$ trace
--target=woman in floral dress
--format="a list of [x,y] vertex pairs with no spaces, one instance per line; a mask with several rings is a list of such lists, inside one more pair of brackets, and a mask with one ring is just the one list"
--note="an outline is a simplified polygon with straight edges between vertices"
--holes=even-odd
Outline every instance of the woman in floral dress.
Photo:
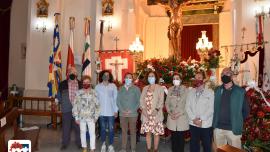
[[159,79],[158,78],[157,74],[152,71],[148,73],[147,78],[149,85],[145,86],[143,89],[142,94],[140,100],[140,107],[142,111],[141,119],[142,121],[141,132],[142,134],[146,133],[147,151],[150,152],[151,150],[151,140],[152,142],[151,136],[153,133],[154,137],[154,152],[157,152],[159,143],[160,135],[164,135],[163,119],[164,119],[162,110],[164,105],[164,90],[161,86],[157,84]]

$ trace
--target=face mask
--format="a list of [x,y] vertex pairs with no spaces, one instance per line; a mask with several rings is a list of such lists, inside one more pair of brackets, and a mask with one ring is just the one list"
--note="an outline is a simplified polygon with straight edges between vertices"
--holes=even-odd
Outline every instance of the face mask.
[[179,86],[181,84],[181,80],[173,80],[173,85],[175,86]]
[[195,86],[193,87],[198,87],[202,85],[203,85],[203,80],[195,80],[193,85]]
[[155,79],[156,81],[155,77],[148,77],[148,80],[149,84],[155,84]]
[[109,76],[108,76],[104,74],[102,77],[103,82],[104,81],[108,81],[109,80]]
[[126,86],[130,86],[132,82],[132,79],[126,78],[125,80],[125,84]]
[[70,74],[69,77],[70,80],[75,80],[76,76],[75,74]]
[[89,89],[91,85],[89,84],[83,84],[83,88],[85,89]]
[[221,79],[224,84],[229,84],[227,83],[231,82],[231,77],[226,75],[223,75]]

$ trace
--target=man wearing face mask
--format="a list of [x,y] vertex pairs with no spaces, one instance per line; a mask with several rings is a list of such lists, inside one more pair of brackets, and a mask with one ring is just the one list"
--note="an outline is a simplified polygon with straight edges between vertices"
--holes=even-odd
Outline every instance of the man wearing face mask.
[[122,150],[119,152],[126,152],[127,150],[127,144],[128,139],[127,137],[128,129],[128,125],[129,127],[131,138],[131,152],[135,152],[136,150],[136,124],[138,115],[137,111],[139,107],[140,103],[140,97],[141,93],[139,88],[133,84],[133,78],[131,73],[126,73],[125,76],[125,84],[119,89],[117,99],[117,105],[119,109],[120,121],[120,123],[122,131]]
[[194,89],[190,90],[187,96],[186,106],[185,108],[189,118],[190,132],[191,132],[190,151],[193,152],[200,152],[200,141],[202,142],[203,150],[205,152],[211,152],[212,146],[212,123],[214,107],[214,93],[211,89],[206,88],[204,82],[206,78],[205,73],[200,71],[196,73],[194,83]]
[[245,90],[237,85],[233,83],[233,73],[230,68],[225,68],[222,72],[222,76],[221,81],[222,79],[223,84],[216,89],[215,92],[214,114],[213,123],[213,127],[215,128],[214,133],[214,141],[217,147],[224,145],[229,144],[240,149],[241,149],[241,137],[244,119],[248,116],[249,110],[245,94]]
[[60,105],[61,103],[62,119],[62,143],[61,150],[65,150],[68,146],[70,141],[70,136],[72,128],[76,131],[75,132],[76,140],[75,141],[78,148],[81,148],[80,134],[80,130],[79,125],[75,123],[75,119],[72,115],[72,109],[76,91],[77,91],[82,88],[82,86],[81,82],[77,80],[77,72],[75,68],[76,67],[72,67],[68,68],[68,74],[67,79],[61,82],[59,88],[59,94],[58,98]]

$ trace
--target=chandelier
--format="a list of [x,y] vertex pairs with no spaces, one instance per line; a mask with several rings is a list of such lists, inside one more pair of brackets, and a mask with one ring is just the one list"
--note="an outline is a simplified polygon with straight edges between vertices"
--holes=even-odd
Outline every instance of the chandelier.
[[138,52],[143,52],[144,51],[144,47],[141,42],[139,36],[136,36],[135,42],[134,40],[130,46],[129,45],[129,50],[135,53]]
[[210,42],[208,41],[208,37],[206,35],[206,31],[201,31],[202,33],[202,37],[200,38],[199,39],[197,43],[196,44],[196,50],[205,51],[209,50],[213,48],[213,46],[212,42]]

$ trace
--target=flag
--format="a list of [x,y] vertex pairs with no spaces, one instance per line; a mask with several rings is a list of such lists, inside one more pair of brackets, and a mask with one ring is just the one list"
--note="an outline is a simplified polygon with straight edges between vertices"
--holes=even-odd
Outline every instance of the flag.
[[68,48],[67,64],[66,67],[66,76],[68,75],[68,71],[69,67],[75,67],[74,60],[74,50],[73,43],[74,33],[75,19],[74,17],[70,17],[69,21],[70,23],[70,36]]
[[133,57],[128,50],[119,50],[117,51],[98,51],[100,59],[101,65],[101,69],[103,70],[107,70],[111,71],[113,76],[115,80],[122,82],[123,79],[124,81],[124,77],[125,73],[129,72],[132,73],[134,72],[133,67],[134,62],[133,61]]
[[56,14],[56,20],[53,37],[53,48],[51,51],[49,58],[49,74],[48,83],[47,85],[49,89],[49,97],[56,97],[58,92],[58,88],[62,79],[62,70],[61,55],[60,42],[60,38],[59,27]]
[[86,75],[91,76],[91,58],[90,41],[90,20],[86,18],[85,21],[85,42],[83,55],[82,60],[82,75]]
[[256,18],[256,27],[257,41],[258,45],[262,45],[264,40],[263,32],[264,26],[264,15],[258,15]]

